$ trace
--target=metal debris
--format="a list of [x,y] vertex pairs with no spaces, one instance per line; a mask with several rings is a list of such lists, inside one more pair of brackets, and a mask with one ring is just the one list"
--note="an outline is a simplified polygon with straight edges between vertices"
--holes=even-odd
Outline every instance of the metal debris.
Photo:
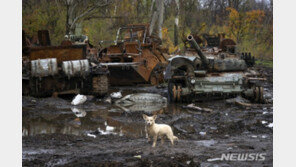
[[158,94],[146,93],[138,93],[134,94],[131,94],[124,97],[116,101],[115,100],[115,105],[127,112],[138,111],[151,112],[159,110],[163,108],[167,105],[167,99],[164,97]]
[[205,108],[199,107],[192,103],[193,104],[186,105],[188,106],[183,106],[183,108],[188,109],[190,109],[200,111],[208,112],[212,112],[213,110],[209,108]]

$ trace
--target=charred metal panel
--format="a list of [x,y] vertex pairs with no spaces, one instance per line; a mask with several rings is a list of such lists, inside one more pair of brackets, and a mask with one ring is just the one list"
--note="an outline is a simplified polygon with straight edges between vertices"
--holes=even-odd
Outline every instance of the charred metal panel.
[[[163,82],[163,72],[167,63],[166,57],[164,56],[162,51],[153,38],[147,34],[149,25],[145,24],[139,24],[135,25],[128,25],[127,27],[123,27],[119,28],[116,39],[114,42],[115,44],[103,49],[99,53],[99,61],[104,64],[107,63],[109,68],[110,72],[109,78],[111,82],[111,85],[131,85],[143,83],[149,83],[153,85]],[[122,30],[124,33],[124,39],[119,41],[119,35]],[[130,66],[131,63],[136,63],[138,66]]]
[[84,45],[74,45],[70,46],[51,46],[31,47],[30,50],[30,57],[29,55],[30,60],[44,59],[51,58],[56,58],[58,63],[60,63],[63,61],[75,60],[84,59],[86,58],[86,46]]

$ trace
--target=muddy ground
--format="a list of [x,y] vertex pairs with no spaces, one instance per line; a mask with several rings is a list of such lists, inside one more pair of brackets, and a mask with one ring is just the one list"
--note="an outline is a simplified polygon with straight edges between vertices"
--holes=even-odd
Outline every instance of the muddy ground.
[[[152,143],[145,138],[144,123],[142,116],[143,112],[139,110],[126,112],[113,104],[107,103],[100,99],[90,99],[84,105],[74,108],[70,104],[73,96],[56,98],[43,98],[23,97],[23,106],[22,110],[23,120],[22,125],[23,141],[23,149],[22,156],[23,166],[200,166],[204,167],[249,166],[272,166],[273,160],[273,132],[272,127],[268,127],[273,121],[273,111],[272,102],[267,104],[256,104],[250,107],[245,107],[230,103],[226,99],[195,103],[196,106],[209,108],[214,111],[207,112],[184,109],[184,104],[169,104],[157,110],[146,114],[158,114],[157,123],[165,123],[171,125],[175,134],[180,139],[173,147],[167,140],[163,146],[158,140],[156,149],[151,147]],[[224,153],[266,153],[265,161],[236,161],[216,160]],[[159,93],[165,97],[167,94],[166,88],[144,87],[123,87],[119,88],[112,88],[110,92],[122,90],[123,95],[138,92],[146,92]],[[261,72],[269,79],[264,86],[266,97],[273,97],[272,69],[260,68]]]

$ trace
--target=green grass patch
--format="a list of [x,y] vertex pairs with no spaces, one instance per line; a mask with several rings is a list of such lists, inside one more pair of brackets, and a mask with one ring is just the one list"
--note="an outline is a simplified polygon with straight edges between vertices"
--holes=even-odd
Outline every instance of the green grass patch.
[[262,66],[266,67],[273,68],[273,60],[256,60],[256,64]]

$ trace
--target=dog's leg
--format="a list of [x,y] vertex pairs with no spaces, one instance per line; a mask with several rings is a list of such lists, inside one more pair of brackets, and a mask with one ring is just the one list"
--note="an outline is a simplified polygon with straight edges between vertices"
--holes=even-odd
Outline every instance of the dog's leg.
[[170,139],[172,145],[174,145],[174,140],[172,136]]
[[153,143],[152,147],[155,147],[156,146],[157,138],[158,137],[156,133],[154,137],[153,135]]
[[174,145],[174,139],[173,134],[167,134],[167,138],[170,140],[172,145]]
[[150,138],[148,133],[147,126],[145,126],[145,129],[146,137],[148,140],[148,142],[150,142]]

